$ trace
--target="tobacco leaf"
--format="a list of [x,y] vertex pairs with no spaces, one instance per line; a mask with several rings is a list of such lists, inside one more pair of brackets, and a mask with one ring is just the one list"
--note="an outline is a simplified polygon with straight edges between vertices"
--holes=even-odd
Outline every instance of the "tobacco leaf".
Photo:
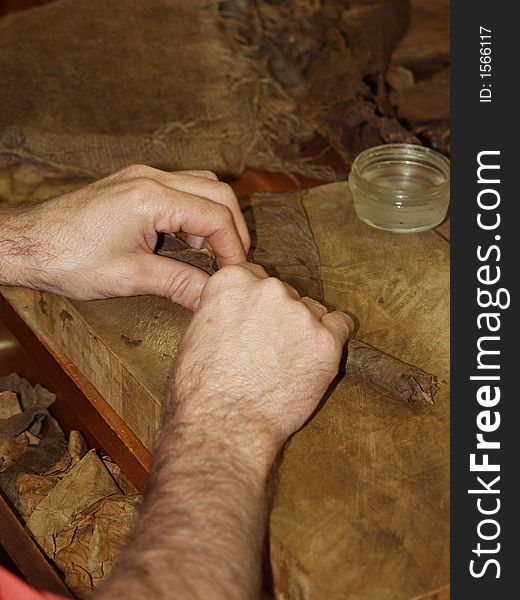
[[[21,473],[43,474],[60,460],[66,450],[65,438],[56,420],[48,414],[47,408],[55,401],[55,395],[39,385],[33,386],[26,380],[13,373],[4,377],[0,377],[0,388],[2,404],[2,414],[4,418],[0,420],[0,431],[2,442],[2,468],[0,472],[0,487],[14,506],[18,506],[17,476]],[[44,418],[48,424],[46,435],[38,438]]]
[[323,302],[323,289],[319,270],[320,264],[319,255],[302,201],[304,192],[285,194],[256,194],[243,201],[244,214],[252,239],[252,244],[249,259],[265,268],[268,273],[291,285],[302,295]]
[[392,141],[418,142],[417,138],[408,132],[395,120],[387,95],[384,75],[393,50],[406,29],[409,17],[409,0],[331,0],[323,1],[295,0],[291,2],[258,2],[244,0],[220,2],[222,14],[227,16],[228,29],[235,30],[238,50],[265,61],[268,73],[296,105],[294,120],[300,131],[305,132],[309,140],[315,133],[326,139],[349,166],[357,153],[369,146]]
[[182,239],[179,235],[172,233],[167,233],[158,235],[158,242],[155,250],[157,254],[183,262],[184,262],[199,268],[211,275],[218,270],[218,266],[215,255],[209,249],[194,249]]
[[9,391],[0,391],[0,420],[7,419],[12,416],[20,414],[22,411],[22,409],[16,393]]
[[[35,420],[42,417],[47,414],[47,411],[37,406],[30,406],[27,410],[23,411],[17,396],[14,392],[0,392],[0,437],[16,439],[31,426]],[[33,438],[39,440],[27,432],[28,435],[24,436],[30,444]],[[5,439],[4,446],[8,443]]]
[[113,462],[111,458],[107,456],[103,456],[102,459],[105,466],[108,470],[116,482],[118,486],[124,494],[129,495],[135,495],[139,493],[138,489],[130,482],[117,464]]
[[46,418],[48,425],[46,433],[38,445],[28,445],[27,450],[14,462],[0,474],[0,487],[10,500],[14,506],[18,506],[19,501],[16,482],[19,473],[40,474],[44,474],[56,464],[68,452],[65,437],[59,425],[55,419],[49,415]]
[[444,154],[449,155],[450,151],[450,69],[445,67],[427,79],[423,79],[416,84],[408,85],[391,93],[390,98],[400,119],[406,122],[414,134],[433,148]]
[[115,482],[100,459],[96,455],[95,450],[91,450],[67,473],[36,508],[27,523],[28,528],[46,552],[52,553],[54,545],[53,539],[56,534],[70,527],[75,516],[103,497],[120,492]]
[[100,499],[74,518],[70,527],[55,536],[55,550],[53,559],[64,574],[67,585],[76,593],[80,594],[95,589],[102,580],[108,576],[117,560],[128,538],[133,526],[141,498],[139,495],[123,495],[119,494]]
[[[56,396],[52,393],[44,388],[39,384],[32,386],[29,381],[14,373],[8,375],[0,378],[0,392],[5,391],[9,391],[17,393],[22,407],[24,411],[30,408],[33,410],[37,407],[43,410],[48,408],[55,400]],[[32,419],[34,421],[28,429],[32,434],[37,435],[40,433],[42,419]],[[41,414],[48,414],[46,412]]]
[[24,409],[34,405],[40,406],[47,408],[55,401],[56,395],[45,389],[39,384],[32,386],[29,381],[21,377],[17,373],[12,373],[8,375],[0,378],[0,392],[5,391],[16,392],[19,396],[21,404]]
[[28,520],[35,509],[47,496],[54,486],[59,482],[59,478],[54,476],[32,474],[26,473],[18,473],[16,480],[18,499],[17,509],[24,521]]
[[85,455],[89,449],[86,441],[80,432],[72,429],[69,435],[68,446],[68,451],[71,457],[71,465],[73,466],[79,462]]
[[405,34],[392,56],[392,63],[406,67],[414,71],[425,73],[430,73],[443,67],[450,62],[450,0],[413,0],[409,26]]
[[423,80],[414,85],[393,94],[391,96],[392,103],[396,105],[398,114],[400,118],[404,119],[413,125],[438,121],[447,121],[450,117],[450,69],[446,68],[434,74],[430,79]]
[[[120,471],[119,467],[107,457],[100,459],[93,450],[89,451],[83,436],[77,431],[70,431],[68,445],[57,422],[37,402],[44,397],[43,402],[50,404],[54,397],[45,390],[34,388],[15,374],[2,380],[2,385],[15,388],[23,398],[24,411],[15,392],[0,392],[0,411],[2,428],[12,436],[0,432],[0,485],[15,507],[40,546],[61,570],[70,589],[79,595],[91,591],[110,573],[131,531],[141,497]],[[20,429],[28,427],[43,409],[48,421],[48,427],[38,446],[30,447],[28,430],[13,436]]]
[[[0,433],[13,438],[29,429],[44,417],[48,415],[48,412],[45,408],[35,405],[29,407],[20,414],[13,415],[6,419],[0,419]],[[40,426],[38,422],[38,429]]]
[[61,478],[74,466],[79,462],[88,451],[89,449],[87,444],[81,433],[75,430],[71,430],[69,434],[69,440],[62,454],[59,458],[44,474],[58,477]]
[[0,474],[8,468],[11,464],[15,462],[27,451],[28,445],[28,438],[23,434],[15,436],[10,436],[0,432]]

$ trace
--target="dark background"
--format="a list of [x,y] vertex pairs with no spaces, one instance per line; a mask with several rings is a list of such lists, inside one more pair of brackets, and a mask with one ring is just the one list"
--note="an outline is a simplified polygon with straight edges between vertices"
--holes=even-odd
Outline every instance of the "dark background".
[[[451,512],[452,547],[451,556],[452,598],[457,600],[504,599],[519,597],[515,591],[518,571],[517,549],[519,530],[518,458],[520,454],[519,397],[515,376],[518,365],[517,335],[518,331],[517,304],[518,276],[518,155],[517,142],[519,132],[514,78],[516,71],[518,31],[512,3],[503,1],[488,2],[479,0],[469,3],[460,0],[452,2],[452,104],[451,211],[452,223],[451,250],[452,349],[451,442],[452,507]],[[482,579],[473,579],[468,570],[478,539],[476,528],[479,521],[485,517],[476,511],[477,496],[469,496],[466,490],[476,488],[476,473],[469,472],[469,454],[475,452],[477,427],[475,420],[480,408],[474,397],[479,386],[468,377],[476,372],[477,340],[479,336],[475,318],[479,312],[477,304],[477,245],[490,246],[496,233],[501,235],[501,287],[509,288],[512,298],[511,307],[502,312],[501,345],[501,426],[496,438],[501,440],[501,449],[490,456],[501,461],[500,483],[502,508],[495,517],[501,524],[500,544],[501,579],[494,579],[495,569],[490,568]],[[477,153],[483,150],[500,150],[501,184],[497,187],[501,195],[501,225],[498,231],[480,231],[476,221],[477,211],[476,197],[482,186],[477,184]],[[493,102],[485,105],[478,102],[481,79],[479,75],[480,25],[492,30],[492,80]],[[490,546],[496,543],[482,541],[483,546]]]
[[44,4],[49,2],[51,0],[0,0],[0,17],[10,12],[17,10],[21,10]]

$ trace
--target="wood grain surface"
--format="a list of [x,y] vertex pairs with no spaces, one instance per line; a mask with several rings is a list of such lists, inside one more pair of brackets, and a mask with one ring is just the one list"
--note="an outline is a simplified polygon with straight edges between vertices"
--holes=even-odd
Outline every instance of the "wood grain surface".
[[441,386],[432,409],[410,409],[368,387],[342,379],[314,418],[288,445],[280,472],[280,482],[271,521],[271,541],[276,582],[289,598],[366,599],[414,598],[444,585],[449,581],[449,324],[449,246],[436,232],[400,236],[369,228],[355,217],[346,184],[336,184],[305,193],[304,202],[321,256],[321,272],[326,300],[337,308],[353,311],[361,323],[359,336],[379,348],[438,375]]
[[[320,255],[320,271],[327,303],[354,313],[361,324],[359,337],[391,354],[437,375],[441,386],[433,408],[412,409],[373,389],[345,380],[339,382],[309,424],[290,441],[284,454],[269,530],[272,567],[277,598],[284,600],[389,600],[444,597],[437,592],[449,582],[449,401],[448,397],[449,335],[449,243],[435,231],[416,234],[396,235],[369,228],[355,217],[347,183],[337,183],[304,192],[304,204]],[[146,446],[151,447],[159,424],[161,402],[174,354],[191,314],[163,299],[149,297],[108,300],[86,303],[74,302],[48,294],[34,294],[32,306],[34,324],[68,356]],[[4,295],[16,305],[15,291],[3,290]]]

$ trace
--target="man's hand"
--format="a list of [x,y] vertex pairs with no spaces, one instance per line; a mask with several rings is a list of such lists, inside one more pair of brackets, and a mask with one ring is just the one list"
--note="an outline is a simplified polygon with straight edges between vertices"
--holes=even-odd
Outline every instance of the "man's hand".
[[337,372],[343,347],[354,324],[348,316],[339,312],[330,313],[319,303],[308,298],[301,298],[293,288],[274,278],[270,278],[261,267],[247,263],[242,266],[228,266],[213,275],[203,290],[200,304],[182,342],[172,377],[172,397],[177,421],[196,424],[197,429],[210,437],[214,434],[231,442],[236,439],[240,448],[263,452],[268,462],[289,436],[303,425],[313,411]]
[[186,333],[176,360],[161,433],[154,455],[154,469],[139,520],[132,540],[110,579],[96,597],[100,600],[134,600],[146,598],[161,600],[174,596],[183,600],[252,600],[259,597],[262,551],[268,508],[266,484],[272,463],[280,447],[309,417],[337,372],[343,346],[354,323],[343,313],[329,312],[317,302],[299,296],[294,289],[267,275],[261,267],[246,263],[241,266],[226,266],[210,278],[202,293],[199,306]]
[[153,254],[157,239],[157,232],[185,232],[190,245],[197,248],[207,245],[214,251],[221,267],[244,262],[250,241],[246,225],[234,194],[229,186],[219,181],[213,173],[206,171],[163,172],[146,166],[133,166],[81,189],[50,201],[0,213],[0,282],[46,290],[80,300],[147,294],[164,296],[189,308],[196,306],[208,275],[195,267]]

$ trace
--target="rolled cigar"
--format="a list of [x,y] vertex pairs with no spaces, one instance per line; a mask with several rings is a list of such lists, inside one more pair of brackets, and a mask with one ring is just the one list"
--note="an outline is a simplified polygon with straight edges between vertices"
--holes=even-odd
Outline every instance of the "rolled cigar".
[[346,365],[346,374],[356,378],[387,392],[410,405],[421,404],[430,405],[434,403],[434,396],[438,388],[436,377],[385,353],[355,338],[348,341],[348,351]]

